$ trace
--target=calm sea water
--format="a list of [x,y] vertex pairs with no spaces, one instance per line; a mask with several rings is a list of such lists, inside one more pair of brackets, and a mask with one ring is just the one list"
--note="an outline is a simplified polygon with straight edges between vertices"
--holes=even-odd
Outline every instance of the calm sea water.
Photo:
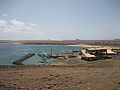
[[[28,59],[23,62],[25,64],[41,64],[40,61],[42,61],[41,58],[36,54],[43,53],[50,54],[51,52],[51,48],[54,52],[52,53],[60,53],[69,52],[71,50],[79,50],[83,48],[83,47],[68,46],[66,45],[42,45],[38,44],[40,45],[30,44],[22,44],[6,43],[0,43],[0,65],[12,65],[12,62],[21,57],[29,53],[35,53],[36,55]],[[54,60],[55,59],[49,59],[48,61],[50,62]]]

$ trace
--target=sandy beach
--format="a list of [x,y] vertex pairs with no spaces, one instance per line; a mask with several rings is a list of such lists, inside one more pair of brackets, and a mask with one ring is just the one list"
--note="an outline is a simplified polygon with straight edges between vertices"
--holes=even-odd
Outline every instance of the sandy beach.
[[103,48],[110,49],[115,48],[119,48],[119,46],[109,46],[109,44],[104,46],[105,45],[96,45],[84,44],[76,44],[74,45],[68,45],[71,46],[83,47],[87,47],[92,48],[90,47],[99,48]]

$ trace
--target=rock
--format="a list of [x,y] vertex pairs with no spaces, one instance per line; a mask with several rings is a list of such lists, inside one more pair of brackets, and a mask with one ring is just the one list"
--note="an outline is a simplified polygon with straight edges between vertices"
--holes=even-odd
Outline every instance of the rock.
[[53,87],[48,85],[47,88],[50,89]]
[[48,83],[46,87],[49,89],[50,89],[54,86],[50,84],[49,84]]
[[82,84],[82,82],[80,81],[77,83]]
[[4,84],[0,84],[0,86],[6,86]]
[[120,82],[117,83],[120,84]]
[[66,78],[69,78],[67,75]]
[[53,76],[51,73],[50,76]]
[[23,87],[19,87],[19,89],[26,89]]
[[69,82],[67,80],[64,82]]
[[14,83],[14,85],[17,85],[17,83]]
[[47,77],[42,77],[44,78],[40,78],[43,79],[47,79]]
[[47,79],[50,81],[52,81],[52,79],[50,78]]

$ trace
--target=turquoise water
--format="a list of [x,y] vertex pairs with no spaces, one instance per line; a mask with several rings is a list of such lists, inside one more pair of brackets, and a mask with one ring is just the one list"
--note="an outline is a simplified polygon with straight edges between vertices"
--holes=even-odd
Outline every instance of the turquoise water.
[[[79,50],[83,48],[83,47],[68,46],[66,45],[45,45],[37,44],[39,45],[31,44],[22,44],[6,43],[0,43],[0,65],[12,65],[12,62],[21,57],[29,53],[35,53],[36,55],[28,59],[23,62],[25,64],[41,64],[40,61],[42,61],[41,58],[36,54],[43,53],[50,54],[51,52],[51,48],[54,52],[52,53],[60,53],[69,52],[71,50]],[[48,61],[50,62],[54,60],[55,59],[49,59]]]

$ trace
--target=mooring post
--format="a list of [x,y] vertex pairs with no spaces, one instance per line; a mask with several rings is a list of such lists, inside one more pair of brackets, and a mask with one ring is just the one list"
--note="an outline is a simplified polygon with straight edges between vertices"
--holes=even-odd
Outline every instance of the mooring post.
[[51,49],[51,56],[52,54],[52,47]]

